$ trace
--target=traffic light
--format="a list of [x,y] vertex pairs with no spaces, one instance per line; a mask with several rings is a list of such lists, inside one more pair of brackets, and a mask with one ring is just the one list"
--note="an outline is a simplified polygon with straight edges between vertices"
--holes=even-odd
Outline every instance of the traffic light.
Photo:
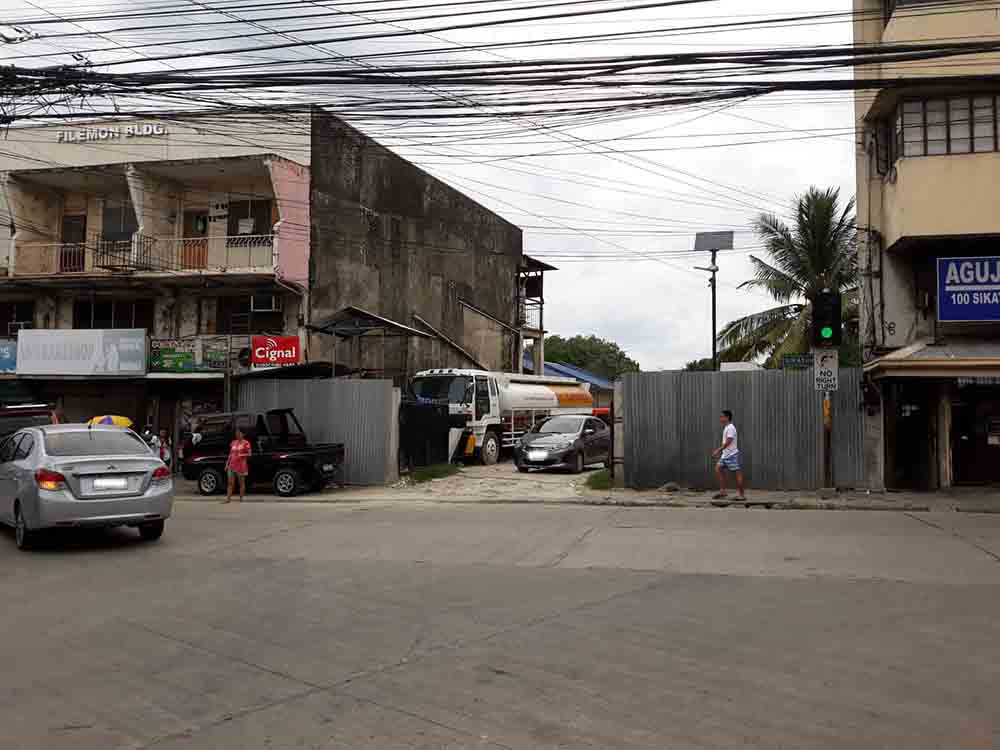
[[842,309],[841,295],[837,292],[829,292],[825,291],[816,295],[812,301],[812,344],[816,347],[829,347],[840,346],[842,339]]

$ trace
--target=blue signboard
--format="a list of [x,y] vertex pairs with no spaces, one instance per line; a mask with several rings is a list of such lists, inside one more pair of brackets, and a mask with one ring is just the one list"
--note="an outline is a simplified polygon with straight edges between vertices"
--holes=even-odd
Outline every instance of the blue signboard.
[[16,368],[17,352],[17,340],[0,340],[0,373],[10,373],[15,372]]
[[1000,256],[982,257],[939,258],[937,267],[938,305],[938,319],[942,322],[1000,322]]

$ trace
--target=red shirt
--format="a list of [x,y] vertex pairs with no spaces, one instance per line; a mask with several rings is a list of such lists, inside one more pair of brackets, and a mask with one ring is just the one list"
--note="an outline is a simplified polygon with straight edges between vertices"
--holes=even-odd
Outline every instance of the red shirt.
[[239,474],[244,474],[248,473],[247,457],[251,455],[251,446],[248,440],[235,440],[231,442],[229,457],[227,464],[227,469]]

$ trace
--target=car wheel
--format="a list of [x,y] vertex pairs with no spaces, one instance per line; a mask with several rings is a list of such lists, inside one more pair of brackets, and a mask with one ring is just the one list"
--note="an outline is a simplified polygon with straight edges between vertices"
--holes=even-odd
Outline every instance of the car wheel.
[[15,507],[15,542],[18,549],[23,551],[31,549],[35,542],[36,537],[36,533],[28,529],[26,521],[21,511],[19,502]]
[[500,446],[499,440],[495,432],[490,431],[486,433],[480,452],[481,462],[487,466],[496,464],[499,460]]
[[199,492],[203,495],[212,495],[222,492],[225,486],[225,479],[221,472],[215,469],[205,469],[200,474],[198,478],[198,486]]
[[297,471],[291,468],[281,468],[275,475],[273,481],[273,487],[276,494],[283,497],[288,497],[293,496],[299,492],[302,485],[302,481]]
[[584,466],[584,458],[582,452],[578,452],[575,456],[572,470],[574,474],[579,474],[583,472]]
[[161,520],[142,524],[139,527],[140,538],[144,541],[152,542],[160,539],[165,529],[165,521]]
[[529,471],[529,467],[522,465],[518,465],[517,468],[519,472],[524,473],[528,473]]

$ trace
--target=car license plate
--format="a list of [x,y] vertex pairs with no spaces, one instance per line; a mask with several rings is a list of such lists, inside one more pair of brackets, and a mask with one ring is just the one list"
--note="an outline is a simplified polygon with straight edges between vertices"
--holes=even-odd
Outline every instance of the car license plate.
[[527,456],[530,461],[545,461],[548,457],[548,451],[534,450],[536,451],[529,451]]
[[322,470],[325,472],[333,472],[334,470],[334,465],[332,464],[327,463],[322,465]]
[[94,479],[93,484],[95,490],[124,490],[128,488],[128,482],[126,478],[122,477],[103,477]]

